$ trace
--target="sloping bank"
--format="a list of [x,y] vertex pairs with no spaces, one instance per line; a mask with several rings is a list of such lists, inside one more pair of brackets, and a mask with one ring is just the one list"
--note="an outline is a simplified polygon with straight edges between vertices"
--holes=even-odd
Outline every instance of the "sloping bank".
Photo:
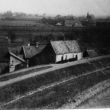
[[[69,103],[63,105],[60,109],[71,109],[76,108],[82,104],[82,103],[86,101],[90,98],[98,94],[100,94],[100,93],[108,88],[110,88],[110,79],[106,80],[97,84],[94,86],[83,91],[84,92],[79,93],[74,97],[73,97]],[[72,101],[74,98],[75,102]]]
[[[72,80],[64,81],[64,83],[60,83],[54,86],[51,86],[46,89],[42,91],[37,92],[28,96],[24,97],[19,100],[15,101],[14,104],[11,104],[7,107],[13,107],[15,106],[23,108],[28,107],[38,107],[57,108],[61,106],[69,100],[69,98],[75,96],[77,93],[82,91],[86,89],[91,86],[95,85],[97,83],[107,79],[110,78],[110,75],[108,71],[110,70],[109,67],[110,57],[105,57],[100,59],[88,61],[89,62],[79,64],[72,66],[72,65],[66,68],[63,68],[49,72],[45,74],[39,75],[35,77],[28,78],[19,82],[14,83],[0,88],[0,93],[1,95],[0,100],[1,106],[9,102],[18,98],[18,99],[29,92],[36,91],[40,88],[44,86],[50,85],[54,83],[62,81],[68,79],[73,78]],[[34,101],[34,106],[33,104]]]

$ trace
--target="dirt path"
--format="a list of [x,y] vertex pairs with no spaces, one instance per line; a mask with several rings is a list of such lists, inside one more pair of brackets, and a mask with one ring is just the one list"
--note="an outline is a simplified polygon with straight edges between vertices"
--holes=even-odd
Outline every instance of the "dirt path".
[[21,72],[25,72],[31,70],[38,69],[44,67],[48,67],[50,65],[38,65],[40,66],[36,66],[27,68],[22,69],[9,73],[4,74],[0,76],[0,78],[7,76],[9,76],[15,74],[20,74]]

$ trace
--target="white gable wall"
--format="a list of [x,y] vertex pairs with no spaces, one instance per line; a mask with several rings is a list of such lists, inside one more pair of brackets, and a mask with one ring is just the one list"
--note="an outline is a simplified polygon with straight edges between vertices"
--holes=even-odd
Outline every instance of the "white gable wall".
[[22,62],[18,60],[12,56],[10,56],[10,65],[14,65],[12,66],[16,65],[15,66],[22,63]]
[[10,72],[14,71],[15,70],[15,66],[22,63],[22,62],[16,59],[15,57],[11,56],[10,57]]

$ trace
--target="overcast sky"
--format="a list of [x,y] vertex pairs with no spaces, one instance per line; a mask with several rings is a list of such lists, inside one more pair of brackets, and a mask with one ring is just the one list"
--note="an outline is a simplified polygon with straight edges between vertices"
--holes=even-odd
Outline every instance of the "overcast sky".
[[37,14],[43,14],[43,13],[55,15],[57,14],[66,15],[70,14],[75,15],[84,15],[88,12],[92,14],[95,14],[95,16],[110,16],[110,0],[0,0],[0,12],[10,11],[8,10],[15,12],[22,12],[35,14],[39,13]]

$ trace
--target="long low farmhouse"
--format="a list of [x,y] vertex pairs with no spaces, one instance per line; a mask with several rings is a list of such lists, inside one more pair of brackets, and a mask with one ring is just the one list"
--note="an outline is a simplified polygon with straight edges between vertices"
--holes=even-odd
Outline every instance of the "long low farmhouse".
[[83,55],[83,52],[82,52],[78,43],[76,40],[69,40],[67,41],[50,41],[49,45],[48,43],[47,46],[45,48],[33,57],[31,58],[29,63],[30,65],[31,66],[39,64],[46,64],[51,63],[55,63],[71,60],[76,60],[74,59],[78,60],[82,59]]

